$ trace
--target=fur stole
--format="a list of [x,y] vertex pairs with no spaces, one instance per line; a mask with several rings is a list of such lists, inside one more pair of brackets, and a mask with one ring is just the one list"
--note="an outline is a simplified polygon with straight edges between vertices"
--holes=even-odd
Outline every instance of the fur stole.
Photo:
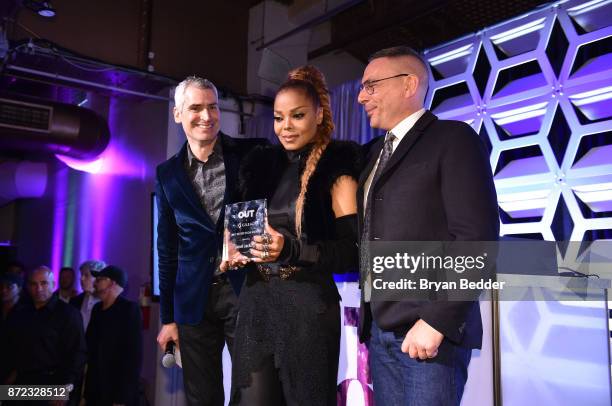
[[[318,240],[328,238],[333,234],[333,223],[334,217],[331,204],[331,189],[336,180],[342,176],[349,176],[357,180],[363,165],[361,146],[353,142],[345,141],[331,141],[323,153],[308,183],[304,213],[305,230],[309,239]],[[259,146],[253,149],[244,159],[241,166],[239,176],[239,194],[243,200],[249,200],[265,198],[270,200],[289,162],[286,151],[279,145],[273,146]],[[303,154],[300,163],[300,174],[303,171],[308,154]]]

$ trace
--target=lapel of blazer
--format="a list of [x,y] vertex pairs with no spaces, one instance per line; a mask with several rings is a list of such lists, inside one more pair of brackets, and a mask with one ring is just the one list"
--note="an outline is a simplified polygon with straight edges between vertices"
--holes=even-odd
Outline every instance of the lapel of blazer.
[[225,169],[226,185],[224,195],[223,205],[221,209],[222,213],[219,216],[217,227],[223,227],[222,223],[224,218],[225,206],[227,204],[232,203],[233,197],[232,193],[237,188],[238,173],[240,161],[240,158],[237,153],[237,144],[234,139],[220,132],[218,141],[222,142],[223,157]]
[[369,154],[369,159],[365,167],[362,171],[360,175],[359,181],[358,183],[359,189],[363,190],[363,187],[370,173],[380,154],[380,152],[383,146],[385,137],[381,136],[377,142],[371,147]]
[[198,196],[195,191],[191,182],[188,177],[184,164],[187,157],[187,149],[188,145],[186,141],[185,143],[175,157],[173,164],[173,173],[176,174],[176,179],[181,190],[194,209],[196,213],[198,213],[204,223],[208,223],[213,228],[215,228],[211,218],[205,211]]
[[[370,149],[368,162],[362,171],[361,170],[360,177],[358,183],[357,197],[358,213],[363,213],[364,211],[363,203],[364,187],[366,181],[373,168],[373,167],[377,160],[381,150],[384,143],[384,137],[379,137],[378,141],[374,143]],[[359,231],[361,228],[362,217],[360,214],[358,217],[358,225]]]
[[[409,152],[416,142],[422,135],[425,130],[433,121],[437,120],[437,117],[427,110],[423,115],[414,125],[403,138],[396,149],[393,153],[379,177],[377,183],[385,179],[402,160],[405,155]],[[375,185],[371,185],[372,189]]]

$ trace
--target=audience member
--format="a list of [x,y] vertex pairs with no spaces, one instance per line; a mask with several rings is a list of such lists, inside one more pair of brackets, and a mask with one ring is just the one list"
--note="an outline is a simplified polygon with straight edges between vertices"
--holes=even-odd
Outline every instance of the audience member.
[[94,306],[86,336],[88,348],[88,364],[85,385],[85,397],[87,406],[134,405],[138,404],[138,387],[142,358],[141,312],[137,304],[120,296],[127,283],[127,274],[120,268],[110,265],[99,271],[90,271],[96,278],[94,284],[96,296],[102,301]]
[[24,264],[18,261],[9,261],[7,265],[6,272],[7,273],[16,274],[22,278],[23,281],[25,278],[25,269]]
[[21,282],[21,287],[20,285],[21,291],[20,300],[29,299],[29,295],[25,286],[26,279],[25,268],[24,264],[18,261],[9,261],[6,266],[6,274],[12,274],[16,275],[20,278]]
[[19,302],[23,281],[20,275],[15,273],[7,273],[3,274],[0,274],[0,298],[1,302],[0,325],[6,320],[9,314],[17,304]]
[[[11,380],[7,383],[19,385],[67,385],[72,389],[82,373],[86,356],[84,335],[79,312],[53,295],[54,279],[52,271],[45,265],[33,270],[28,276],[27,288],[32,300],[24,303],[12,312],[7,320],[7,337],[6,348],[10,348],[6,358],[6,364],[12,372]],[[74,404],[75,400],[74,393],[71,393],[71,399],[68,404]]]
[[103,261],[93,260],[88,260],[81,264],[79,268],[82,293],[74,297],[69,302],[80,311],[83,322],[84,329],[86,332],[90,319],[92,310],[95,304],[99,302],[99,298],[94,295],[94,276],[90,273],[93,271],[101,271],[106,265]]
[[[4,274],[0,274],[0,316],[0,359],[5,359],[9,350],[5,343],[7,331],[6,330],[6,321],[9,315],[19,304],[20,293],[23,283],[21,278],[18,274],[10,273],[6,273]],[[0,361],[0,384],[3,384],[6,380],[10,372],[6,363]]]
[[66,303],[69,303],[71,299],[77,295],[77,291],[75,286],[76,278],[74,269],[70,267],[64,267],[60,269],[59,276],[59,288],[56,293],[59,299]]

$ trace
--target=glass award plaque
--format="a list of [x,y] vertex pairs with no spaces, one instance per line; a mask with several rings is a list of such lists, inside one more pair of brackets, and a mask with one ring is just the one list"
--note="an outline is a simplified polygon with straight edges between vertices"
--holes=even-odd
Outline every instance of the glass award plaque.
[[225,206],[225,231],[222,258],[224,260],[237,259],[241,256],[252,258],[250,251],[252,238],[256,235],[263,235],[265,231],[266,218],[267,214],[267,204],[266,199],[255,200],[233,203]]

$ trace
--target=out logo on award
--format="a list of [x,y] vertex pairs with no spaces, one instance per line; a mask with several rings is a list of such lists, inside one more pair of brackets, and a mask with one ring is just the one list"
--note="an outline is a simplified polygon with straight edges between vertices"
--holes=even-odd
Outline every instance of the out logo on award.
[[253,210],[247,210],[239,212],[238,213],[238,218],[243,219],[241,218],[246,218],[254,216],[253,215],[255,210],[251,209]]

